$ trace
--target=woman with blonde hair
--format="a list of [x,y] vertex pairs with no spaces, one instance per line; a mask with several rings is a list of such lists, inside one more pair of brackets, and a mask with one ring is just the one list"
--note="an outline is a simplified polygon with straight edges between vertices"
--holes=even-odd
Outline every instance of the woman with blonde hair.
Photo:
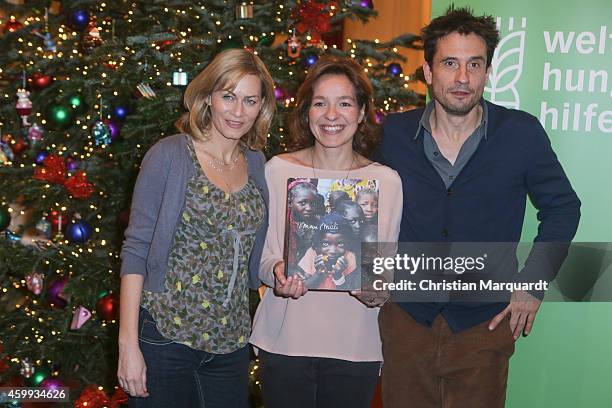
[[260,286],[257,274],[267,223],[268,193],[264,178],[265,158],[261,152],[275,109],[272,79],[260,59],[248,51],[240,49],[223,51],[188,85],[184,97],[186,111],[175,125],[182,133],[164,138],[153,146],[145,156],[134,190],[130,218],[122,249],[118,380],[130,397],[129,404],[133,407],[246,407],[248,403],[248,380],[250,319],[248,304],[248,289]]
[[[377,222],[378,241],[383,242],[397,242],[402,209],[401,180],[395,171],[368,158],[379,143],[380,130],[375,121],[372,86],[360,65],[353,60],[328,57],[320,59],[309,71],[297,94],[297,105],[290,119],[289,152],[274,157],[266,165],[266,178],[270,192],[270,220],[259,273],[261,280],[268,286],[256,314],[251,342],[259,351],[263,396],[266,408],[369,407],[379,375],[382,355],[377,319],[379,307],[386,301],[386,294],[372,291],[343,292],[307,291],[304,278],[285,275],[285,215],[287,178],[305,179],[376,180],[380,190],[379,215]],[[342,220],[340,215],[333,212],[326,216]]]

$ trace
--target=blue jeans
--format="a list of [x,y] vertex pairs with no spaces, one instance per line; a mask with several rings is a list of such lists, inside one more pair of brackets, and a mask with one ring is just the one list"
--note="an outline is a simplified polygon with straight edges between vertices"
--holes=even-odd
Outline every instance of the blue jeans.
[[139,343],[147,368],[147,389],[150,396],[145,398],[129,397],[129,408],[166,408],[170,407],[183,408],[193,407],[206,408],[248,408],[248,386],[249,350],[247,346],[228,354],[213,354],[194,349],[165,338],[158,331],[154,320],[146,310],[141,308],[139,319]]

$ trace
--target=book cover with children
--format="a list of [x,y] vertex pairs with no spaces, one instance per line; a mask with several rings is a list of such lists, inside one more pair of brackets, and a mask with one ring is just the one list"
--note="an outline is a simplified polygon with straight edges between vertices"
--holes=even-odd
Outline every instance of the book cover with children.
[[289,178],[287,184],[287,208],[286,217],[285,248],[286,276],[297,276],[303,280],[309,290],[322,290],[345,291],[361,289],[361,242],[378,242],[378,206],[379,184],[377,180],[363,179],[339,179]]

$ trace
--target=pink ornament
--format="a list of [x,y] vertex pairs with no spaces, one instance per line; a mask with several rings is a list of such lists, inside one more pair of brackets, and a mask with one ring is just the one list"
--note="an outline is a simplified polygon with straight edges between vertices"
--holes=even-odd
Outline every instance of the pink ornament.
[[42,140],[44,132],[43,128],[37,124],[35,122],[28,130],[28,137],[31,143],[34,144]]
[[79,306],[74,312],[70,327],[71,330],[77,330],[81,328],[85,322],[89,320],[91,316],[91,312],[83,306]]
[[22,119],[23,126],[28,126],[32,125],[28,122],[28,116],[32,111],[32,103],[29,99],[30,92],[24,89],[18,89],[16,95],[18,99],[16,104],[16,108],[17,112]]
[[36,295],[40,295],[42,291],[43,281],[43,277],[41,274],[37,273],[33,273],[31,274],[26,276],[26,285],[28,289],[29,290]]

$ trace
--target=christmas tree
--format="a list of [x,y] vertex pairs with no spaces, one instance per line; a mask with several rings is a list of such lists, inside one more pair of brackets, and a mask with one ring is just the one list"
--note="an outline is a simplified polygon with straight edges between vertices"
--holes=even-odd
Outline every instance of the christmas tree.
[[142,157],[154,142],[175,132],[173,123],[182,111],[182,96],[185,86],[220,50],[243,47],[262,57],[276,83],[277,115],[268,136],[267,156],[284,150],[285,116],[294,106],[294,96],[308,68],[325,52],[354,58],[364,66],[376,89],[376,104],[380,121],[386,113],[422,104],[423,98],[408,87],[419,75],[403,75],[398,47],[418,47],[418,37],[407,34],[386,43],[368,40],[342,39],[342,21],[347,18],[366,20],[376,14],[371,1],[346,0],[328,1],[140,0],[118,1],[66,0],[8,0],[0,4],[0,207],[0,358],[0,383],[47,387],[70,386],[76,406],[108,404],[114,392],[115,403],[125,398],[116,388],[116,349],[120,249],[129,214],[131,191]]

